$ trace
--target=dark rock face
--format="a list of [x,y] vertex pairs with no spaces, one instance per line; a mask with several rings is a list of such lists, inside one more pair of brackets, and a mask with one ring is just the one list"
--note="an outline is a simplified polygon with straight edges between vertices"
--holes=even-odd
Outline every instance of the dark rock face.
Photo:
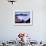
[[42,45],[45,46],[46,46],[46,44]]
[[30,23],[30,17],[26,22],[26,23]]

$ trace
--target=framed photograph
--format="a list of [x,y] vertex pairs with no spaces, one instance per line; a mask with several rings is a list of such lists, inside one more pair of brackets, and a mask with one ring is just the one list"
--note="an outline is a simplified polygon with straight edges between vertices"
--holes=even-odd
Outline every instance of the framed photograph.
[[32,11],[16,11],[15,14],[15,25],[32,25]]

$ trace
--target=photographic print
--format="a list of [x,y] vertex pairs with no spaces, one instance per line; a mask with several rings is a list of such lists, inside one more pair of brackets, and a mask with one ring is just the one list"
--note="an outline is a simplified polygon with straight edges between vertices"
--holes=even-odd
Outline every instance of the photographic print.
[[32,10],[31,12],[29,11],[25,11],[21,12],[23,11],[19,12],[21,11],[17,12],[19,11],[15,12],[15,24],[20,25],[28,25],[32,24]]

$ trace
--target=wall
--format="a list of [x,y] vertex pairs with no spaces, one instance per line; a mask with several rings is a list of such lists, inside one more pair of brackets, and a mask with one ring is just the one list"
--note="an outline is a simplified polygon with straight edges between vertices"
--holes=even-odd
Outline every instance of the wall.
[[[13,5],[9,2],[6,0],[0,0],[0,40],[11,40],[11,39],[13,40],[18,36],[16,35],[20,32],[25,32],[30,34],[32,39],[35,40],[40,41],[41,40],[45,41],[46,39],[46,20],[45,22],[46,18],[46,0],[16,0],[16,4],[15,2]],[[32,10],[33,12],[33,25],[31,26],[15,26],[14,23],[14,13],[16,12],[13,12],[17,10],[28,10],[26,11]]]

